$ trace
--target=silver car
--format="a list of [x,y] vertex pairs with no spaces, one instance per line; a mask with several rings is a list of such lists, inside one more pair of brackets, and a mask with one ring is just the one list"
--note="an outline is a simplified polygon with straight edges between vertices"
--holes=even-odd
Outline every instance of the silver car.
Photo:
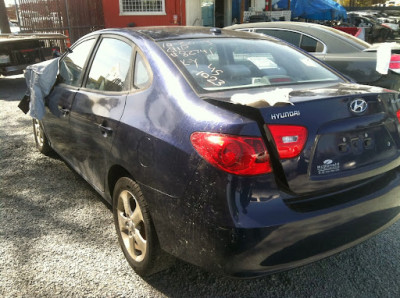
[[272,36],[283,40],[297,46],[310,53],[330,66],[358,83],[363,84],[382,87],[395,90],[400,90],[400,55],[392,53],[391,57],[390,66],[387,74],[382,74],[376,71],[377,61],[377,55],[376,48],[370,44],[354,36],[330,27],[312,23],[294,22],[261,22],[259,23],[250,23],[231,26],[225,28],[227,29],[244,31]]

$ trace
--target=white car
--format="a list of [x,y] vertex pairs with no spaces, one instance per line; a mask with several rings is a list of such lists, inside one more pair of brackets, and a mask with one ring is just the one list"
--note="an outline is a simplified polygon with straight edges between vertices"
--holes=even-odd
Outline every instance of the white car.
[[390,28],[396,33],[400,32],[399,31],[399,25],[396,21],[395,19],[382,17],[381,18],[377,18],[378,21],[381,25],[386,26]]

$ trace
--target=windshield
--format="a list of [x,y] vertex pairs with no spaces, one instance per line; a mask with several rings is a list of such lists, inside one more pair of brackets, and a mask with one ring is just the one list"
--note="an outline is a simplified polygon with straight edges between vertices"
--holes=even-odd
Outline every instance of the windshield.
[[326,82],[341,81],[341,79],[332,72],[301,52],[283,44],[261,39],[219,38],[195,39],[158,42],[163,49],[186,74],[187,78],[199,89],[206,91],[213,91],[223,89],[246,88],[317,82]]

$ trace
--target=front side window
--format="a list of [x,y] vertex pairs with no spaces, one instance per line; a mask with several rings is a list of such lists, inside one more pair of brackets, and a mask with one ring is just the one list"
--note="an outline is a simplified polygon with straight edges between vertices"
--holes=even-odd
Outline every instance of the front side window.
[[103,91],[120,91],[127,90],[129,87],[128,75],[131,63],[132,47],[123,41],[111,38],[104,38],[101,43],[97,51],[90,70],[86,85],[86,88]]
[[182,71],[199,91],[210,91],[224,89],[248,88],[264,86],[274,86],[322,82],[337,82],[342,80],[335,74],[310,57],[297,50],[285,45],[271,41],[259,39],[221,38],[212,38],[210,39],[194,39],[159,42],[160,46]]
[[120,0],[120,14],[123,15],[160,15],[165,14],[165,0]]
[[94,43],[95,39],[94,38],[89,40],[84,41],[73,48],[71,53],[64,57],[60,62],[59,73],[59,77],[62,83],[73,86],[78,87],[80,86],[80,79],[86,61]]

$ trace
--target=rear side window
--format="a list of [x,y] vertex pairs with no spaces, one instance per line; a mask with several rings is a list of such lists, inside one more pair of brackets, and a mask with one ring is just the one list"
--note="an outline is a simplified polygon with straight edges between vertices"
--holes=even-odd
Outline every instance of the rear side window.
[[323,44],[317,40],[308,36],[304,35],[303,34],[301,41],[300,48],[308,52],[322,52],[324,48]]
[[135,63],[134,78],[134,86],[139,89],[144,88],[149,84],[151,77],[149,72],[146,66],[145,62],[143,58],[139,52],[137,52],[136,55]]
[[72,86],[79,87],[80,85],[80,79],[86,61],[95,41],[94,37],[93,39],[88,40],[84,41],[76,46],[72,49],[72,53],[70,53],[66,56],[60,61],[60,68],[59,75],[61,82]]
[[101,43],[97,51],[91,67],[86,85],[87,88],[103,91],[120,91],[127,90],[129,83],[128,76],[131,63],[132,49],[131,45],[130,45],[125,42],[118,39],[110,38],[104,38]]
[[256,29],[255,32],[260,33],[278,38],[288,42],[296,46],[300,46],[301,34],[298,33],[285,30],[280,30],[262,29]]

